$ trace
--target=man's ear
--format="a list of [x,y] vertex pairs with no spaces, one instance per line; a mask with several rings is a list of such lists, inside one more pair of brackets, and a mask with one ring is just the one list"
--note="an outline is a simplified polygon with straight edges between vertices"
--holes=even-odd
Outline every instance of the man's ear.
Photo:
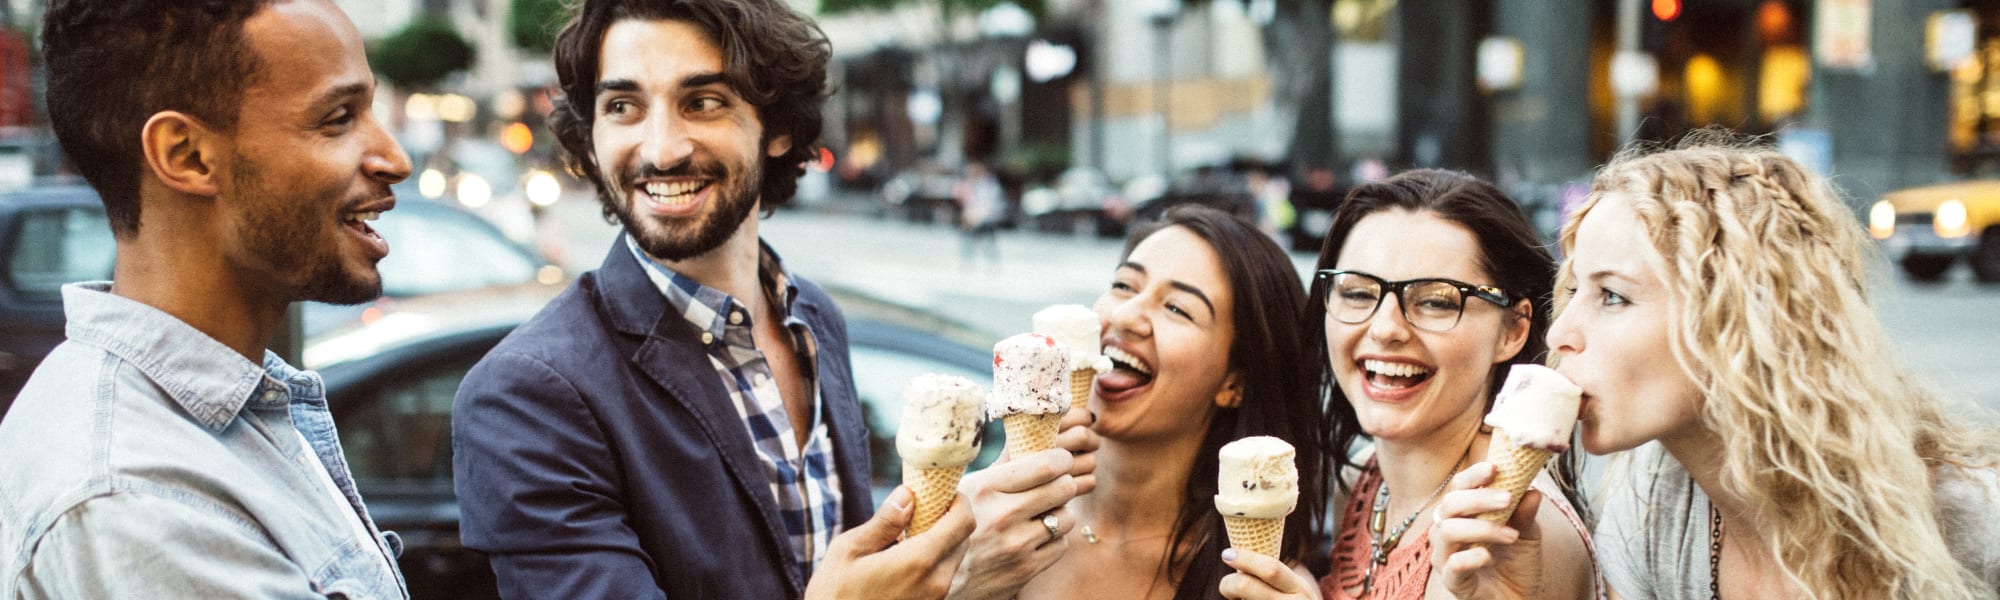
[[142,155],[151,172],[167,187],[190,195],[212,197],[220,194],[218,161],[221,157],[221,136],[193,116],[177,111],[162,111],[151,116],[143,126],[141,134]]
[[1239,372],[1231,371],[1225,378],[1222,388],[1218,391],[1214,400],[1216,405],[1221,408],[1238,408],[1242,402],[1243,386]]
[[791,140],[789,135],[780,135],[775,137],[767,143],[766,152],[768,156],[774,158],[782,156],[791,149]]

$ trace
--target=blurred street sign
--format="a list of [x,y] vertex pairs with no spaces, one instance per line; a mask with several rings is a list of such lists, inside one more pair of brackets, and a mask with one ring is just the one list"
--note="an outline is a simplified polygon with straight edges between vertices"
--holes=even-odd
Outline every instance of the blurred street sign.
[[1975,50],[1978,22],[1970,10],[1934,11],[1927,20],[1926,35],[1927,60],[1934,70],[1945,71],[1953,70],[1972,58]]
[[1814,56],[1821,65],[1834,69],[1865,70],[1873,67],[1870,32],[1872,7],[1872,0],[1825,0],[1815,7],[1814,30]]
[[1618,51],[1613,57],[1610,76],[1611,86],[1615,94],[1622,98],[1637,98],[1652,95],[1658,88],[1658,67],[1656,59],[1651,55],[1642,51]]
[[1482,40],[1477,48],[1476,68],[1478,81],[1483,89],[1490,91],[1499,91],[1515,89],[1521,85],[1524,69],[1524,54],[1521,42],[1513,37],[1493,36]]

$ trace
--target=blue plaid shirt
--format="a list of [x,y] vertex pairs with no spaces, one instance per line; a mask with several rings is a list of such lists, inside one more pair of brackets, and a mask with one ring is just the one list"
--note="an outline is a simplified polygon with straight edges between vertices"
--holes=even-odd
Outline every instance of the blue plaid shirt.
[[814,372],[817,349],[812,331],[803,320],[791,314],[791,300],[797,295],[775,254],[766,246],[760,253],[760,279],[773,305],[783,310],[785,329],[791,334],[811,400],[810,432],[801,448],[767,359],[753,344],[753,316],[729,295],[680,275],[651,259],[627,236],[627,245],[670,305],[700,331],[712,365],[720,377],[755,444],[794,551],[794,557],[808,575],[842,526],[839,519],[841,500],[839,476],[833,465],[833,449]]

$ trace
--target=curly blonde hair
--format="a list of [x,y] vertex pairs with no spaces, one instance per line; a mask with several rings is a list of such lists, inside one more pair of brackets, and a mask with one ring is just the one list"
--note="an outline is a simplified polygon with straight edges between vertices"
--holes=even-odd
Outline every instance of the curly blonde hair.
[[[1661,276],[1673,299],[1669,341],[1679,363],[1702,392],[1701,421],[1723,439],[1722,487],[1750,504],[1787,576],[1811,598],[1991,598],[1995,591],[1953,557],[1938,523],[1933,480],[1939,467],[1989,468],[2000,453],[2000,432],[1987,425],[1963,425],[1945,415],[1981,414],[1971,403],[1943,396],[1901,368],[1867,294],[1873,248],[1855,217],[1825,180],[1808,173],[1785,155],[1722,131],[1703,131],[1667,151],[1627,150],[1596,174],[1589,198],[1560,231],[1563,250],[1573,249],[1580,220],[1608,193],[1628,197],[1661,257]],[[1556,290],[1573,290],[1567,263]]]

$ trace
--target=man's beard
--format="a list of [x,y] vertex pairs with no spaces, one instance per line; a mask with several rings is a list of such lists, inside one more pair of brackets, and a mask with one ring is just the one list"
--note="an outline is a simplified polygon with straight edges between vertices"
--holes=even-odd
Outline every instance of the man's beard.
[[600,200],[610,207],[624,229],[649,256],[664,261],[679,261],[703,255],[727,242],[756,209],[762,186],[761,161],[751,160],[738,178],[730,179],[718,162],[698,166],[690,162],[665,171],[643,168],[624,172],[621,182],[630,182],[646,176],[681,176],[698,174],[711,179],[716,207],[690,225],[669,224],[658,220],[640,220],[634,205],[640,201],[622,186],[614,191],[626,197],[609,199],[601,187]]
[[[372,266],[364,273],[350,274],[344,268],[344,261],[338,250],[343,231],[328,231],[333,227],[342,227],[339,223],[316,222],[314,218],[325,216],[322,197],[306,199],[307,210],[294,210],[295,203],[284,200],[284,194],[265,181],[257,163],[238,153],[233,158],[239,195],[235,200],[243,206],[244,242],[251,256],[260,257],[274,270],[297,284],[292,293],[291,301],[313,301],[351,305],[374,300],[383,294],[380,272]],[[303,281],[288,276],[305,273]]]

